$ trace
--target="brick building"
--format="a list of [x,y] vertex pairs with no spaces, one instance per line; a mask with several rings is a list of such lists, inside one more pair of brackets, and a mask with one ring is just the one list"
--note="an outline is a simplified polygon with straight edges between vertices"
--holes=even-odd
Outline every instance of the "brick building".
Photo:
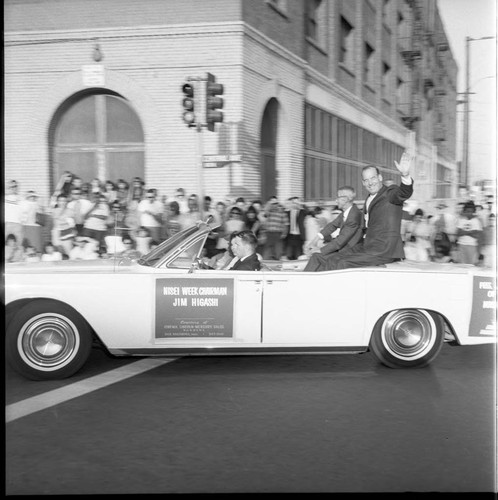
[[[179,186],[191,194],[203,190],[215,200],[238,196],[265,199],[274,194],[281,199],[300,194],[306,201],[334,199],[338,185],[352,184],[363,198],[360,176],[361,166],[374,162],[382,168],[385,179],[398,180],[393,163],[408,146],[417,150],[415,202],[430,208],[438,199],[456,197],[456,68],[434,0],[63,0],[6,0],[4,4],[5,179],[17,179],[23,191],[34,188],[47,198],[66,169],[88,181],[96,177],[105,180],[140,176],[161,195],[172,195]],[[182,118],[182,86],[189,77],[202,77],[210,71],[224,87],[224,120],[213,132],[187,127]],[[226,164],[223,168],[199,168],[200,154],[241,154],[242,162]]]

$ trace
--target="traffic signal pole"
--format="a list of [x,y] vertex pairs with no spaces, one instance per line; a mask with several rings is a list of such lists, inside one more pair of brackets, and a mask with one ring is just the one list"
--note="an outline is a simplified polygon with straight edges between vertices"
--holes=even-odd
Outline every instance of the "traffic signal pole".
[[181,87],[184,94],[183,105],[184,110],[183,119],[186,124],[190,129],[195,127],[197,135],[197,145],[196,149],[197,157],[197,174],[199,210],[203,220],[205,210],[204,206],[203,141],[202,128],[205,127],[210,131],[215,131],[215,122],[223,122],[223,113],[218,110],[223,108],[223,99],[218,96],[223,94],[224,90],[223,85],[216,82],[216,78],[212,73],[207,73],[205,77],[188,77],[187,82]]
[[203,144],[202,125],[198,122],[196,127],[197,143],[197,171],[198,191],[199,209],[202,221],[204,219],[204,186],[203,163]]

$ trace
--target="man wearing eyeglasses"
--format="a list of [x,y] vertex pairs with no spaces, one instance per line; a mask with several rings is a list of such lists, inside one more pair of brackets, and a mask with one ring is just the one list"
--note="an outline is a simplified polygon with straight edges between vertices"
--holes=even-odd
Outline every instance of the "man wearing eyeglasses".
[[[361,211],[354,202],[356,192],[354,188],[350,186],[343,186],[338,189],[337,203],[338,209],[342,211],[336,218],[325,226],[305,248],[306,253],[312,253],[304,271],[320,271],[328,269],[327,263],[329,258],[344,249],[345,250],[353,247],[363,240],[363,215]],[[324,244],[319,246],[320,241]]]
[[381,265],[403,259],[404,255],[403,244],[400,233],[403,208],[403,203],[413,195],[413,180],[409,173],[414,157],[409,152],[404,152],[399,163],[395,161],[395,165],[401,175],[401,182],[399,186],[395,185],[385,186],[379,169],[373,165],[368,165],[362,169],[362,182],[368,192],[364,207],[365,235],[362,243],[355,246],[330,258],[327,263],[327,270],[331,270]]

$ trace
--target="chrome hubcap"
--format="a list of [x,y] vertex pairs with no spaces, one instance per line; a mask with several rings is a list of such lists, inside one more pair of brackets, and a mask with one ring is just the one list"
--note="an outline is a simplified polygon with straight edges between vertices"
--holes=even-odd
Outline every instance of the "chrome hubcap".
[[401,359],[405,358],[416,359],[423,356],[431,349],[435,342],[436,332],[436,326],[433,319],[426,311],[418,310],[405,310],[401,311],[395,311],[388,315],[384,323],[382,333],[386,349],[393,355]]
[[43,314],[35,317],[25,324],[19,335],[18,346],[20,355],[29,364],[38,368],[51,369],[59,368],[71,360],[79,346],[79,339],[76,326],[67,318],[63,316],[52,314]]

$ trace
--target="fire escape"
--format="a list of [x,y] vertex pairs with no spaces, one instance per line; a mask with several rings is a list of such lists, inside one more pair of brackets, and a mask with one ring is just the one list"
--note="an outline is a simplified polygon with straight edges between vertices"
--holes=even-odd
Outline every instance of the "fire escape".
[[444,119],[445,113],[445,108],[447,89],[447,83],[445,79],[445,54],[449,49],[447,42],[441,42],[438,40],[436,47],[436,82],[435,91],[436,107],[438,115],[438,118],[435,125],[434,134],[434,140],[437,142],[443,142],[447,140],[446,124]]
[[401,117],[404,125],[410,130],[414,130],[417,122],[421,119],[422,107],[422,94],[423,90],[421,87],[426,84],[422,80],[422,73],[421,69],[423,42],[423,25],[422,12],[418,0],[407,0],[407,3],[410,7],[412,11],[412,25],[411,34],[406,45],[401,48],[401,54],[404,61],[411,70],[412,78],[410,93],[410,99],[408,106],[407,113]]

